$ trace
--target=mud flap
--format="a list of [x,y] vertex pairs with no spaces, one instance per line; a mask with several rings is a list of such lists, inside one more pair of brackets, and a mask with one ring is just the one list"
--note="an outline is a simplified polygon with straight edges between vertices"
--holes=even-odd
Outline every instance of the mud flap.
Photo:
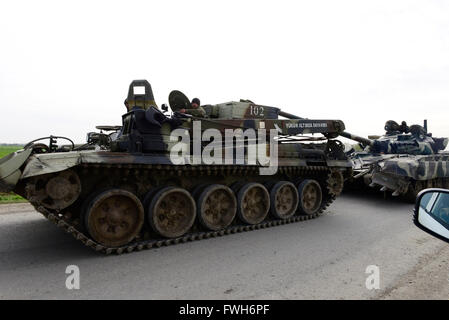
[[384,173],[374,173],[372,176],[372,184],[381,186],[382,189],[392,191],[394,196],[404,194],[407,190],[409,186],[410,182],[406,179],[404,177],[396,176]]

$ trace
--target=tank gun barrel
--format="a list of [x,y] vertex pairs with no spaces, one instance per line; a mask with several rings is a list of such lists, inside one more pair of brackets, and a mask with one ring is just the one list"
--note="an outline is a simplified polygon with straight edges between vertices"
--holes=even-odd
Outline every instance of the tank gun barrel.
[[371,146],[373,145],[373,141],[369,139],[352,134],[344,131],[340,133],[340,135],[346,138],[362,143],[362,144]]

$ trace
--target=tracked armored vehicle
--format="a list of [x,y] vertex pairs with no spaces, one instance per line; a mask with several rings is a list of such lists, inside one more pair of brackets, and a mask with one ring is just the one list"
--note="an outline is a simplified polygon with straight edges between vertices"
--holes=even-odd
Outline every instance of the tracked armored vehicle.
[[348,184],[360,185],[360,181],[371,187],[378,187],[382,191],[391,192],[393,196],[400,196],[409,201],[414,202],[418,193],[424,189],[433,187],[444,188],[449,188],[449,152],[444,151],[448,143],[448,138],[437,138],[427,131],[427,121],[424,121],[424,126],[418,125],[407,126],[406,122],[399,124],[389,119],[385,125],[386,133],[382,136],[374,136],[369,139],[344,132],[340,135],[358,142],[359,152],[354,149],[347,152],[353,164],[353,178],[346,180]]
[[[120,126],[98,126],[99,132],[89,132],[86,145],[75,145],[70,139],[68,145],[57,144],[64,138],[52,136],[32,141],[21,150],[0,159],[0,192],[13,191],[27,199],[39,212],[87,246],[104,253],[120,253],[258,229],[318,217],[342,191],[344,179],[351,176],[352,168],[339,141],[334,139],[344,130],[344,122],[337,120],[312,120],[299,118],[274,107],[258,105],[248,100],[203,106],[205,116],[196,117],[184,112],[190,107],[189,99],[179,91],[173,91],[169,97],[171,113],[167,105],[157,106],[149,83],[143,79],[131,82],[126,103],[127,109]],[[220,140],[221,136],[232,138]]]

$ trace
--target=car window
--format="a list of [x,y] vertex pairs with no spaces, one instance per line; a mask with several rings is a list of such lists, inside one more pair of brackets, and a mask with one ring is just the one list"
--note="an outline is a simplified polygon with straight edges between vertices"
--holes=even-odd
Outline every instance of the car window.
[[440,193],[435,201],[431,210],[431,215],[439,221],[445,223],[443,224],[449,225],[449,194],[444,193]]
[[426,209],[430,200],[432,197],[432,193],[427,193],[423,195],[421,199],[420,204],[421,208]]

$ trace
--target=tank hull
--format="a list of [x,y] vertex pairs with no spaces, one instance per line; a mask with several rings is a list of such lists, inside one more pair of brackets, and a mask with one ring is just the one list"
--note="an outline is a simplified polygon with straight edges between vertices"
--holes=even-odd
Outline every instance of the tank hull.
[[[280,158],[277,172],[273,175],[267,176],[259,175],[259,165],[208,165],[204,164],[194,165],[174,165],[166,155],[150,155],[103,151],[81,151],[75,152],[40,154],[31,155],[21,167],[23,173],[13,191],[29,200],[36,210],[90,248],[103,253],[123,253],[166,245],[264,228],[287,223],[298,222],[318,217],[332,202],[338,194],[332,191],[332,173],[339,172],[345,178],[350,177],[352,170],[350,162],[346,160],[329,160],[313,161],[295,158]],[[96,195],[104,191],[119,188],[131,193],[137,197],[147,213],[148,202],[146,199],[151,192],[169,186],[185,189],[198,201],[195,189],[202,185],[213,185],[217,184],[232,187],[237,199],[238,184],[257,183],[269,187],[280,181],[288,181],[296,186],[302,181],[312,179],[317,181],[321,188],[323,197],[318,209],[312,215],[298,212],[286,219],[275,218],[270,212],[261,222],[253,224],[244,223],[237,215],[227,227],[216,230],[207,230],[197,219],[187,232],[181,236],[171,238],[163,237],[155,232],[145,215],[145,222],[135,238],[127,244],[115,246],[106,245],[93,238],[87,229],[84,215],[87,204]],[[48,188],[49,182],[68,173],[76,175],[80,190],[73,203],[62,202],[59,208],[48,202],[48,195],[42,195],[43,189],[47,192],[56,192]]]
[[356,153],[351,156],[354,170],[354,175],[352,179],[348,180],[347,184],[355,183],[359,180],[363,180],[365,185],[378,188],[383,191],[389,192],[396,196],[400,196],[411,202],[415,201],[417,195],[421,190],[434,187],[439,188],[449,188],[449,152],[441,152],[433,155],[382,154],[384,155],[368,155],[365,153]]

